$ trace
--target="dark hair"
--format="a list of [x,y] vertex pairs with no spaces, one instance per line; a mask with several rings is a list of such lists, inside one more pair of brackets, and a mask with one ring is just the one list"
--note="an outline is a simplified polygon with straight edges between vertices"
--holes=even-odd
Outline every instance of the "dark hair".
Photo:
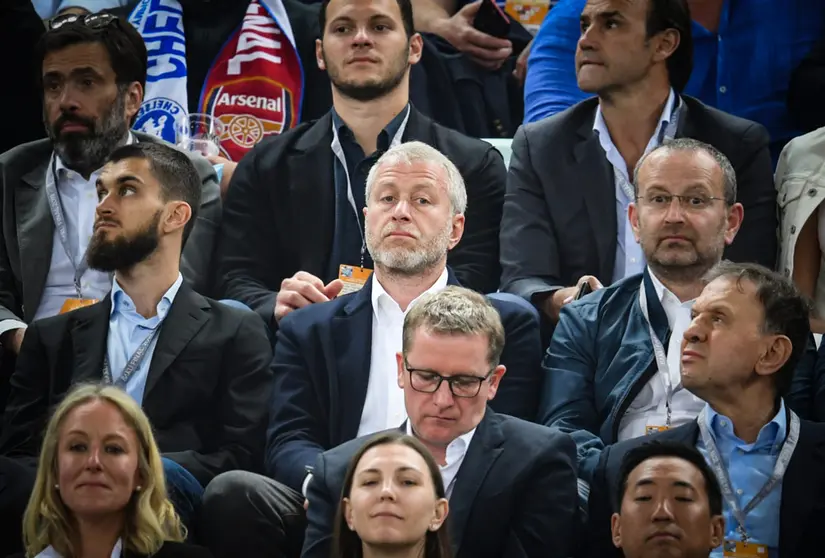
[[[375,447],[393,444],[404,445],[413,449],[422,457],[427,465],[435,490],[435,495],[438,499],[447,498],[440,470],[432,455],[420,441],[399,431],[391,431],[376,435],[366,442],[352,458],[347,470],[336,516],[334,531],[333,554],[334,558],[362,558],[362,541],[356,532],[349,529],[344,516],[343,499],[350,496],[355,473],[358,464],[366,452]],[[435,531],[427,530],[423,558],[452,558],[452,554],[446,521]]]
[[680,44],[666,62],[670,84],[677,93],[681,93],[689,81],[693,67],[693,43],[690,11],[686,0],[649,0],[646,27],[648,39],[659,33],[668,29],[674,29],[680,34]]
[[[411,0],[396,0],[400,11],[404,28],[408,39],[410,39],[415,32],[413,14],[413,9]],[[319,17],[320,37],[323,38],[325,32],[326,20],[326,12],[331,0],[323,0],[320,6]]]
[[660,146],[653,149],[641,157],[634,168],[633,179],[634,195],[638,196],[639,186],[638,181],[639,171],[650,156],[660,151],[675,152],[704,152],[714,159],[723,174],[723,187],[725,204],[729,207],[736,203],[737,195],[737,182],[735,169],[724,154],[712,145],[692,138],[673,138],[665,140]]
[[693,447],[681,443],[670,441],[653,441],[644,443],[628,451],[625,455],[621,463],[618,489],[616,495],[615,510],[621,510],[621,503],[626,492],[628,479],[633,471],[645,461],[656,458],[669,457],[681,459],[688,462],[698,469],[704,478],[706,491],[709,503],[710,512],[712,516],[721,515],[723,508],[722,496],[718,480],[700,452]]
[[191,217],[184,227],[183,234],[182,249],[195,223],[201,202],[201,179],[193,163],[185,153],[169,145],[157,142],[138,142],[119,147],[107,158],[106,163],[114,163],[128,159],[141,159],[149,162],[149,169],[153,176],[160,184],[162,199],[166,201],[177,200],[186,202],[191,208]]
[[792,345],[792,352],[785,364],[773,375],[778,396],[783,396],[788,392],[798,363],[807,346],[811,335],[809,317],[811,305],[805,296],[801,294],[793,282],[780,274],[760,265],[751,263],[734,263],[726,260],[717,264],[707,272],[703,279],[706,284],[721,277],[730,277],[736,279],[737,287],[742,291],[742,281],[747,281],[755,286],[757,298],[763,306],[764,322],[762,329],[765,334],[787,335]]
[[145,90],[148,60],[146,47],[142,37],[128,21],[122,18],[116,18],[105,27],[97,28],[88,27],[80,20],[65,24],[56,29],[51,29],[42,35],[36,47],[36,51],[39,62],[38,71],[38,80],[42,90],[42,66],[47,54],[78,44],[93,43],[101,43],[108,53],[110,65],[116,76],[116,82],[120,87],[138,81]]

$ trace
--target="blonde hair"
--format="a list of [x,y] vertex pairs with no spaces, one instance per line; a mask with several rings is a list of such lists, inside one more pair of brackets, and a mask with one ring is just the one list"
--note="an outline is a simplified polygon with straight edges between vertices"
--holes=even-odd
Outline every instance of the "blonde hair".
[[138,466],[141,477],[141,490],[134,493],[126,508],[126,518],[122,537],[124,549],[142,555],[156,554],[165,541],[183,541],[187,533],[167,496],[162,462],[149,421],[137,403],[121,389],[103,385],[80,385],[71,391],[58,406],[47,425],[40,455],[36,480],[23,520],[23,536],[27,557],[35,556],[50,545],[64,557],[76,557],[79,551],[72,511],[66,507],[54,486],[57,482],[58,470],[57,452],[61,426],[70,412],[81,405],[95,401],[104,401],[117,407],[126,423],[134,430],[138,443]]
[[439,291],[423,295],[410,310],[404,318],[402,340],[402,352],[405,357],[412,346],[414,333],[421,327],[431,333],[443,335],[484,335],[488,340],[488,361],[492,368],[499,365],[505,342],[505,334],[499,313],[485,296],[465,288],[454,286],[449,286]]
[[410,141],[394,146],[385,152],[370,169],[366,181],[365,199],[369,200],[370,194],[382,166],[395,166],[401,164],[409,165],[418,162],[427,162],[435,165],[444,171],[447,182],[446,186],[451,205],[453,215],[465,213],[467,204],[467,196],[465,183],[462,176],[456,166],[441,152],[429,145],[418,141]]

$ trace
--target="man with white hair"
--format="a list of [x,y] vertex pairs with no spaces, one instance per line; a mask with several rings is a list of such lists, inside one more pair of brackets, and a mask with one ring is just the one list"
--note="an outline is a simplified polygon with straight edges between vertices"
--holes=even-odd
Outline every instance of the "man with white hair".
[[500,282],[499,229],[503,211],[506,171],[501,154],[490,144],[439,125],[419,112],[410,101],[410,70],[422,58],[422,36],[414,31],[410,0],[325,0],[319,10],[320,37],[316,42],[317,64],[329,76],[333,106],[323,117],[260,143],[243,158],[234,172],[224,205],[217,252],[217,279],[222,297],[241,301],[258,313],[275,332],[286,314],[310,304],[332,300],[346,288],[363,285],[373,265],[364,234],[365,183],[368,172],[382,154],[403,142],[422,141],[452,160],[467,185],[468,209],[462,235],[449,254],[449,263],[462,286],[483,293],[495,292]]
[[[239,471],[220,475],[207,487],[201,519],[205,541],[217,558],[243,555],[268,556],[292,555],[301,548],[305,523],[302,506],[311,468],[320,454],[354,438],[401,426],[407,418],[403,390],[398,387],[396,355],[401,349],[404,318],[421,296],[459,283],[447,265],[447,254],[463,237],[467,196],[460,172],[448,158],[426,144],[411,141],[392,148],[379,158],[366,178],[365,241],[376,268],[361,290],[322,304],[311,304],[286,316],[280,323],[272,368],[273,384],[265,463],[267,477]],[[496,411],[534,421],[541,386],[539,323],[536,315],[519,303],[490,297],[502,319],[506,343],[500,360],[507,373],[490,405]]]

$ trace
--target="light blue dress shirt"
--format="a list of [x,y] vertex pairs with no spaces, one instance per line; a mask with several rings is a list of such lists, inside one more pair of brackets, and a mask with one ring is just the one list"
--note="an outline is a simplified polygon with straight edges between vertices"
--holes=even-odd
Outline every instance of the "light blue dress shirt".
[[[129,360],[138,348],[153,331],[161,326],[171,307],[182,282],[182,276],[179,272],[177,279],[164,295],[157,306],[157,314],[149,319],[145,318],[138,313],[132,300],[120,287],[114,278],[112,285],[112,301],[107,342],[107,353],[114,383],[121,376]],[[155,336],[138,368],[129,379],[126,385],[126,392],[141,405],[150,366],[157,341]]]
[[[621,154],[613,142],[599,106],[596,112],[593,129],[598,134],[599,142],[605,153],[606,158],[613,168],[616,202],[617,228],[617,246],[616,250],[613,277],[608,279],[613,283],[629,276],[642,273],[647,265],[642,248],[635,238],[628,217],[628,205],[635,200],[629,198],[622,187],[623,181],[632,187],[632,177],[628,173],[627,166]],[[644,153],[648,153],[661,144],[677,102],[675,92],[671,89],[657,127],[650,139]],[[604,280],[609,278],[599,278]]]
[[[741,510],[745,507],[771,477],[787,433],[786,409],[783,401],[778,412],[771,422],[762,427],[755,442],[747,445],[736,436],[730,419],[715,412],[708,405],[707,412],[707,424],[719,451]],[[759,505],[747,515],[745,529],[752,542],[769,546],[769,558],[778,558],[780,511],[782,485],[781,481]],[[725,522],[725,539],[737,541],[742,539],[737,530],[738,524],[727,503],[723,502],[723,511]],[[700,435],[695,445],[709,463],[708,453]],[[711,558],[723,558],[723,551],[721,546],[711,553]]]

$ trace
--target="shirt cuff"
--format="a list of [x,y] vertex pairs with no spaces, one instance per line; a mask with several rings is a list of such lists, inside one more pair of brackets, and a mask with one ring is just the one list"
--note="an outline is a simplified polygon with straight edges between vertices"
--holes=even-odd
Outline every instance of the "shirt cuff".
[[12,319],[9,319],[0,321],[0,336],[8,331],[19,329],[27,329],[27,324],[18,320]]

